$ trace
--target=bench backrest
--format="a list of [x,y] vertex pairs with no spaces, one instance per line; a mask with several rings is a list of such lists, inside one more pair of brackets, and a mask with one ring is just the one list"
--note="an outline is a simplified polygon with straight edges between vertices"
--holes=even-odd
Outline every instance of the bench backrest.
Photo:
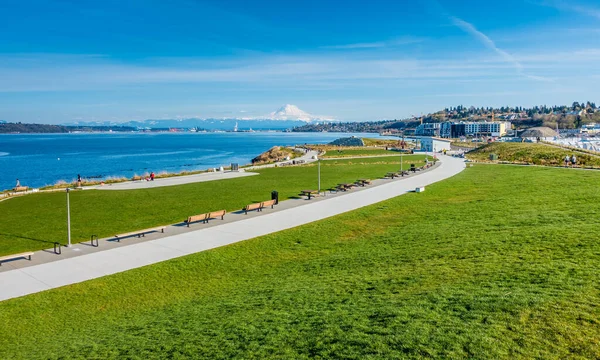
[[262,203],[256,203],[252,204],[246,205],[245,210],[253,210],[263,208]]
[[270,200],[262,202],[262,206],[265,207],[271,206],[275,205],[276,200]]
[[207,215],[209,214],[199,214],[201,215],[196,215],[188,217],[188,218],[187,222],[190,223],[200,221],[207,219]]
[[207,217],[208,218],[212,218],[221,217],[225,215],[226,214],[226,210],[222,210],[218,211],[210,212]]

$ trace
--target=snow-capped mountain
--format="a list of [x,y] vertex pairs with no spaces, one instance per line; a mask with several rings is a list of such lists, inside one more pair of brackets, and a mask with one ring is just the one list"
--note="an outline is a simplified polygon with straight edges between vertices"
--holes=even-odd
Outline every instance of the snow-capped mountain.
[[269,119],[276,120],[285,120],[308,121],[306,122],[317,120],[331,120],[333,119],[325,117],[319,116],[315,116],[308,113],[300,109],[295,105],[287,104],[269,115]]
[[242,130],[252,129],[257,130],[267,130],[269,129],[282,130],[304,125],[308,122],[315,121],[328,121],[335,120],[329,117],[314,116],[298,108],[297,106],[288,104],[276,111],[264,116],[240,118],[234,117],[217,119],[213,118],[203,119],[198,118],[176,119],[167,119],[155,120],[151,119],[140,121],[130,121],[121,123],[107,122],[83,122],[67,123],[63,125],[111,126],[126,126],[138,128],[184,128],[197,127],[209,130],[229,130],[234,129],[239,120],[239,129]]
[[310,114],[300,109],[294,105],[287,104],[276,111],[270,114],[270,118],[276,120],[294,120],[311,121],[314,117]]

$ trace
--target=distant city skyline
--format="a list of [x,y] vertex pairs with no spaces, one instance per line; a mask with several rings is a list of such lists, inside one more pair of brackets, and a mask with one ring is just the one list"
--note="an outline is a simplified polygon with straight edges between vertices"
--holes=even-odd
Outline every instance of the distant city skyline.
[[600,102],[600,64],[600,4],[594,1],[531,0],[479,1],[421,0],[414,2],[307,1],[292,3],[273,1],[202,1],[180,0],[165,2],[155,0],[59,1],[26,0],[4,4],[0,24],[0,119],[13,122],[61,123],[99,121],[123,122],[150,119],[204,118],[249,118],[267,115],[289,103],[312,115],[350,121],[404,118],[459,105],[480,107],[561,105],[583,100]]

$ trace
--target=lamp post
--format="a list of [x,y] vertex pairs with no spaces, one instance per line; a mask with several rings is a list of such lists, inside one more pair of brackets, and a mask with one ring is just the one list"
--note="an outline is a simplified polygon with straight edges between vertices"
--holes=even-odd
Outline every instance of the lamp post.
[[400,153],[401,163],[400,162],[401,168],[401,174],[403,171],[403,151],[401,148],[400,152],[401,151]]
[[71,247],[71,231],[70,212],[70,206],[69,193],[70,189],[68,187],[66,190],[67,210],[67,222],[68,238],[68,242],[67,247]]
[[321,173],[320,166],[320,161],[319,154],[317,154],[318,170],[318,192],[320,195],[321,183],[321,176],[320,171]]
[[405,142],[404,139],[404,132],[402,135],[402,140],[400,148],[400,152],[401,164],[400,162],[401,168],[401,174],[403,171],[403,154]]

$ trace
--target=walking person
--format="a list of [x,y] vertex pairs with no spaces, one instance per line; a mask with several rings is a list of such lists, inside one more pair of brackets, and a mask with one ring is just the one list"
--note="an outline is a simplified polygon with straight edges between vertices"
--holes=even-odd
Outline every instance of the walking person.
[[16,180],[16,185],[15,186],[16,188],[20,187],[20,182],[18,178]]
[[576,164],[576,158],[574,154],[573,154],[571,158],[571,163],[573,168]]
[[570,160],[569,155],[566,155],[564,159],[564,163],[565,167],[568,167]]
[[82,181],[81,176],[79,173],[77,176],[77,187],[81,187]]
[[153,181],[154,181],[155,176],[154,172],[151,172],[150,176],[150,180]]

